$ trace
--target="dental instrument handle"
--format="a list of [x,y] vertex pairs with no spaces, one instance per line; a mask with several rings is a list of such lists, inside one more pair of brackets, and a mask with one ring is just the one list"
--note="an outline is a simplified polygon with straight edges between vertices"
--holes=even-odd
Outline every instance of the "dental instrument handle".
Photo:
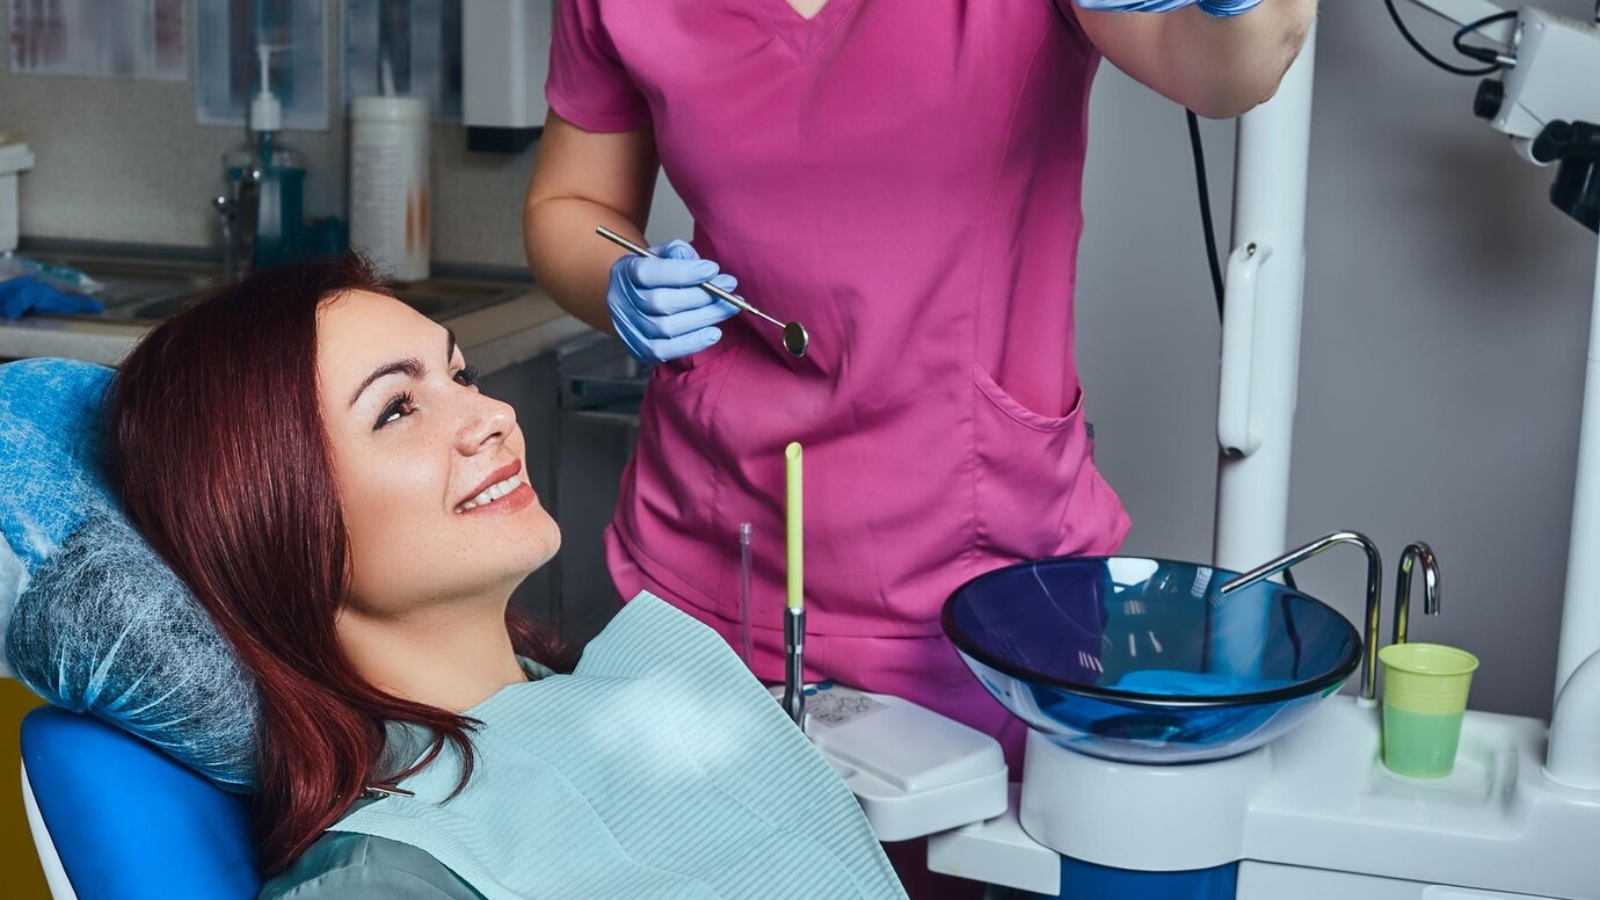
[[[781,328],[786,328],[784,323],[761,311],[735,295],[707,281],[699,285],[702,289],[715,296],[732,304],[742,310],[755,315]],[[597,233],[603,237],[639,256],[650,258],[659,258],[656,254],[604,226],[597,226]]]
[[785,449],[786,603],[784,623],[786,658],[784,709],[804,731],[804,677],[803,654],[805,623],[803,584],[803,471],[802,444],[792,441]]
[[803,608],[803,450],[799,442],[791,442],[785,449],[786,585],[786,607],[793,609]]
[[752,524],[744,521],[739,528],[739,538],[741,558],[741,604],[741,641],[742,657],[747,667],[753,668],[753,656],[751,614],[751,575],[752,561],[751,552]]
[[804,660],[805,610],[799,607],[787,607],[785,613],[784,631],[785,635],[786,665],[783,704],[785,711],[797,725],[804,730],[805,703],[804,686]]

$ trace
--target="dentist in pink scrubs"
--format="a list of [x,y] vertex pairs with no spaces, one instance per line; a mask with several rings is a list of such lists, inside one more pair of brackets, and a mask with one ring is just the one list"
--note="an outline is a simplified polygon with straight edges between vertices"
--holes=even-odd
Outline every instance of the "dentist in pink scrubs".
[[[1238,115],[1271,96],[1310,28],[1316,0],[856,0],[557,0],[547,95],[551,109],[525,206],[526,247],[533,273],[556,301],[591,326],[618,335],[639,359],[656,364],[641,412],[639,440],[606,541],[610,570],[623,598],[648,588],[739,643],[739,524],[754,523],[755,673],[782,680],[784,445],[805,445],[807,675],[905,697],[1000,738],[1015,766],[1025,728],[983,692],[941,633],[938,611],[951,590],[972,576],[1025,558],[1115,552],[1130,526],[1117,497],[1095,469],[1074,353],[1073,299],[1090,86],[1101,57],[1167,97],[1211,118]],[[693,238],[656,248],[665,260],[629,257],[594,233],[601,224],[641,242],[658,171],[665,171],[696,222]],[[780,320],[804,322],[812,341],[805,358],[789,356],[775,327],[713,298],[697,286],[708,280],[735,291]],[[914,891],[914,896],[954,896],[948,886]]]

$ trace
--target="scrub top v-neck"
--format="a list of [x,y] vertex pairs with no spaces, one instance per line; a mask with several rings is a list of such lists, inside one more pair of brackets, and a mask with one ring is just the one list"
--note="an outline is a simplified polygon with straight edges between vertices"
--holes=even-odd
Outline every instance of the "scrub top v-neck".
[[[555,113],[587,132],[652,128],[664,171],[695,220],[694,246],[740,280],[739,293],[780,320],[800,320],[811,332],[811,351],[799,360],[784,353],[775,327],[747,315],[735,316],[713,348],[654,369],[640,417],[640,438],[607,539],[614,571],[632,566],[676,603],[716,626],[739,621],[739,524],[753,523],[755,616],[758,628],[778,628],[783,597],[784,446],[798,440],[805,446],[805,574],[809,632],[816,636],[936,639],[940,605],[957,585],[980,572],[1030,557],[1113,552],[1129,521],[1093,464],[1074,355],[1073,302],[1089,92],[1099,58],[1064,0],[830,0],[809,20],[783,0],[558,0],[547,96]],[[778,658],[763,650],[757,673],[781,678]]]

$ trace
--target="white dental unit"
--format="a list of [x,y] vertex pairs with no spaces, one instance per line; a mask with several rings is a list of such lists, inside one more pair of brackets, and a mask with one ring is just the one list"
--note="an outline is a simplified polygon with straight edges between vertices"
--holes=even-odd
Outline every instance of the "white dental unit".
[[[847,742],[833,726],[810,729],[819,746],[848,777],[886,841],[913,836],[884,818],[886,788],[902,814],[922,800],[931,810],[963,789],[972,822],[930,838],[929,863],[934,870],[1046,896],[1085,897],[1063,882],[1063,858],[1140,873],[1195,871],[1235,864],[1237,900],[1455,900],[1600,898],[1600,273],[1598,268],[1582,427],[1553,722],[1468,711],[1454,773],[1444,779],[1410,779],[1391,773],[1380,760],[1380,717],[1372,699],[1333,695],[1297,728],[1248,752],[1177,766],[1123,761],[1038,728],[1052,716],[1014,676],[968,661],[1005,704],[1030,722],[1025,776],[1003,815],[992,818],[997,751],[952,729],[946,746],[905,710],[854,719]],[[1314,35],[1273,100],[1239,120],[1232,252],[1228,258],[1218,434],[1223,451],[1216,500],[1215,565],[1242,572],[1284,553],[1299,346],[1314,57]],[[1600,24],[1565,19],[1530,7],[1511,14],[1485,0],[1412,0],[1470,31],[1501,71],[1480,86],[1475,111],[1511,139],[1514,151],[1536,165],[1561,164],[1551,199],[1592,230],[1600,210]],[[905,772],[895,772],[894,749],[912,746],[923,756]],[[1259,643],[1273,639],[1264,620],[1243,623]],[[930,833],[953,814],[947,805],[915,832]],[[1378,559],[1369,548],[1369,598]],[[947,763],[936,763],[940,745],[951,747]],[[1376,631],[1376,609],[1369,609],[1368,638]],[[1180,896],[1135,892],[1105,896]]]

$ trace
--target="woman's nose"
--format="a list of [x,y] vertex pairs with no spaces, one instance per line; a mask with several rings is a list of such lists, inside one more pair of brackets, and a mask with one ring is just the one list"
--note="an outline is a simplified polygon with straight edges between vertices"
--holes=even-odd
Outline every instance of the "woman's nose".
[[515,412],[509,404],[481,394],[474,394],[469,410],[458,436],[459,450],[465,454],[471,454],[504,441],[511,430],[516,427]]

